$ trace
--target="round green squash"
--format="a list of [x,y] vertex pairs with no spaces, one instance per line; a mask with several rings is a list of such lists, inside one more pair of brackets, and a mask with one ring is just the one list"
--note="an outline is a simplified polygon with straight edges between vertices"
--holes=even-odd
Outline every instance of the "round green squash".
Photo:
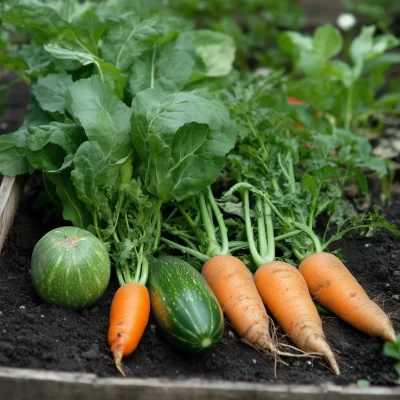
[[82,229],[68,226],[55,229],[43,236],[36,245],[33,251],[31,265],[31,272],[33,284],[40,297],[47,302],[67,309],[82,309],[95,303],[103,294],[109,282],[111,270],[109,255],[103,243],[91,233]]

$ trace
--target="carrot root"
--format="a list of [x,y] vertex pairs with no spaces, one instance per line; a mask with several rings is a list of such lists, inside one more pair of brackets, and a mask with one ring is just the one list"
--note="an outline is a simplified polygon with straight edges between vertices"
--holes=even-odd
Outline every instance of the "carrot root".
[[283,262],[276,261],[262,265],[257,271],[254,278],[259,293],[265,305],[294,343],[298,347],[306,352],[305,356],[318,354],[326,358],[335,374],[339,375],[340,371],[332,351],[325,338],[322,328],[322,323],[318,313],[309,293],[306,282],[298,270],[291,265]]
[[370,298],[355,278],[340,260],[336,256],[324,252],[320,252],[307,257],[300,265],[299,270],[304,277],[310,291],[313,296],[323,305],[344,320],[356,328],[365,333],[374,336],[380,336],[383,340],[396,342],[396,336],[390,319],[382,309],[375,303]]
[[121,286],[117,291],[114,296],[110,312],[110,324],[108,334],[108,342],[110,346],[111,353],[113,354],[115,365],[122,375],[126,376],[122,366],[122,358],[132,353],[137,347],[147,325],[150,313],[150,297],[146,286],[139,283],[132,282]]
[[244,341],[255,348],[259,350],[270,352],[274,355],[278,353],[275,343],[269,332],[269,318],[254,283],[253,276],[242,261],[235,257],[228,255],[218,255],[213,257],[204,264],[202,271],[203,276],[216,296],[221,307],[224,311],[229,322]]

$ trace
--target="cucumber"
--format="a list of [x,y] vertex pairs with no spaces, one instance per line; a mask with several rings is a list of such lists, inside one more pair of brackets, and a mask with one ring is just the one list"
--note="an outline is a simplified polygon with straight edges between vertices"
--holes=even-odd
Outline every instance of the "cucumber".
[[161,330],[171,344],[175,347],[188,352],[200,352],[209,349],[222,339],[224,328],[224,319],[222,311],[216,298],[203,277],[187,262],[176,257],[164,256],[150,262],[148,284],[151,300],[151,307],[153,315]]
[[51,304],[70,309],[82,309],[95,303],[104,292],[109,282],[111,270],[109,255],[104,245],[98,238],[88,231],[74,227],[60,227],[49,232],[40,239],[33,250],[31,265],[31,276],[36,291],[42,299]]

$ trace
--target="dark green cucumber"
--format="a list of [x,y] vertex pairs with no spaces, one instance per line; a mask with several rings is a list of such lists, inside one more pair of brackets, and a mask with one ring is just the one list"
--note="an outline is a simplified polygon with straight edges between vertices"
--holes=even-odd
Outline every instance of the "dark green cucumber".
[[176,257],[164,256],[150,262],[148,285],[151,299],[152,312],[162,331],[172,345],[185,351],[200,352],[210,348],[222,339],[224,328],[224,319],[222,311],[215,296],[212,292],[204,278],[189,264],[185,261]]

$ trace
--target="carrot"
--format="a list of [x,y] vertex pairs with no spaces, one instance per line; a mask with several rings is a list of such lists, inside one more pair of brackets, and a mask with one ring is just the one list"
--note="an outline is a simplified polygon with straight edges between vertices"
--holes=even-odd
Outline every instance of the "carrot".
[[316,308],[309,293],[306,282],[300,272],[294,267],[288,263],[277,261],[273,261],[260,266],[256,272],[254,278],[257,289],[265,305],[297,347],[308,352],[316,352],[322,354],[328,361],[335,374],[339,375],[340,371],[334,356],[330,347],[326,341],[322,328],[322,323]]
[[116,368],[125,376],[122,366],[122,357],[130,354],[136,349],[143,334],[149,319],[150,311],[150,298],[148,290],[145,285],[135,282],[123,284],[116,292],[113,299],[110,312],[110,324],[108,334],[108,342],[115,361]]
[[241,338],[256,348],[263,349],[276,353],[277,351],[269,333],[269,320],[261,298],[254,283],[253,276],[242,261],[235,257],[230,255],[217,255],[208,260],[204,265],[202,269],[202,274],[205,279],[216,296],[221,307],[225,313],[229,321]]
[[306,258],[301,264],[299,269],[305,280],[312,295],[323,305],[344,320],[356,328],[365,333],[374,336],[379,336],[384,340],[394,342],[396,339],[394,330],[390,319],[378,305],[372,301],[354,277],[341,261],[334,255],[324,252],[318,252]]

